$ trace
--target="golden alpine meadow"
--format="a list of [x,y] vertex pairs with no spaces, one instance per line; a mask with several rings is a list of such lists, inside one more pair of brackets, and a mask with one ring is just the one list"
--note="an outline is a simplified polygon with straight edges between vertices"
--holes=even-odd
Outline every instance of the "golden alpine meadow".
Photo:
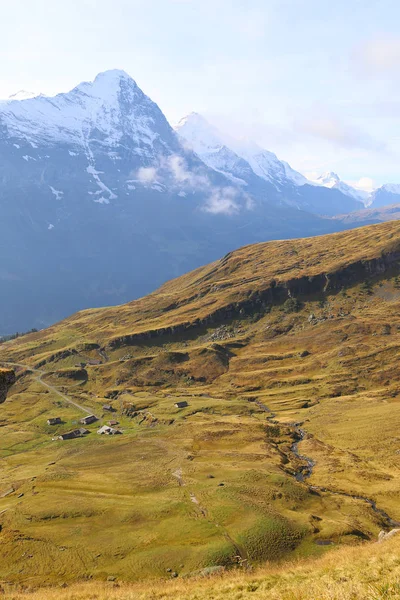
[[0,600],[400,600],[400,154],[399,119],[400,2],[349,0],[53,0],[1,2],[0,27]]
[[399,542],[395,530],[400,528],[400,375],[398,364],[400,341],[400,222],[389,222],[325,236],[256,244],[234,251],[217,261],[167,283],[148,296],[121,306],[81,311],[50,328],[0,344],[0,579],[3,592],[10,598],[116,599],[167,598],[375,599],[400,597]]

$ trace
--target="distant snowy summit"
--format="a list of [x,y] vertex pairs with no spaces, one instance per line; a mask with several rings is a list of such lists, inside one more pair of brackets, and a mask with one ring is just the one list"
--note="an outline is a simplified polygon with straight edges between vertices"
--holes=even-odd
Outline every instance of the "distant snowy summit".
[[262,148],[252,141],[234,139],[224,134],[211,124],[200,114],[193,112],[182,119],[175,128],[178,133],[190,146],[207,165],[227,174],[240,176],[240,173],[233,173],[232,166],[237,165],[238,161],[244,161],[254,174],[271,183],[279,190],[287,183],[302,185],[309,183],[305,177],[291,168],[289,164],[278,159],[275,154]]
[[396,204],[400,202],[400,184],[392,184],[388,183],[390,184],[385,184],[380,187],[376,189],[371,193],[369,198],[371,207],[376,208],[387,206],[392,204]]
[[[382,206],[389,201],[393,203],[400,201],[400,185],[394,184],[387,184],[373,191],[368,191],[354,187],[341,180],[335,172],[327,172],[312,180],[307,179],[304,175],[293,169],[288,163],[277,158],[275,154],[261,147],[252,141],[236,139],[223,133],[210,123],[200,114],[193,112],[182,119],[175,128],[177,132],[185,141],[210,168],[220,171],[237,182],[247,186],[246,175],[252,174],[269,182],[279,191],[284,193],[288,186],[300,188],[304,186],[316,186],[336,190],[348,198],[356,201],[361,204],[343,207],[343,212],[348,212],[372,205],[377,206]],[[297,207],[307,209],[307,202],[299,202]]]
[[333,172],[329,172],[322,175],[312,182],[316,184],[333,189],[337,189],[345,194],[363,202],[364,206],[376,208],[381,207],[400,202],[400,184],[385,184],[378,188],[369,191],[353,187],[342,181],[336,173]]
[[354,198],[363,202],[365,206],[368,206],[369,204],[370,193],[364,190],[354,188],[341,180],[337,174],[333,172],[328,172],[323,174],[313,181],[313,183],[324,186],[325,187],[337,189],[343,193]]
[[21,90],[9,96],[6,100],[8,101],[21,100],[25,100],[34,98],[38,96],[41,96],[41,94],[36,93],[24,90]]
[[390,184],[385,184],[379,188],[377,189],[380,189],[382,191],[393,194],[399,194],[400,196],[400,184],[392,184],[388,183]]

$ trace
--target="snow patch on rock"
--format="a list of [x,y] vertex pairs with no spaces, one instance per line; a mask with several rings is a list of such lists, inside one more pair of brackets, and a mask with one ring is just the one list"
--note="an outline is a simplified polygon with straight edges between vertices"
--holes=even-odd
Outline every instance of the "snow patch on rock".
[[65,192],[58,190],[51,186],[49,186],[50,189],[52,193],[56,198],[56,200],[60,200]]

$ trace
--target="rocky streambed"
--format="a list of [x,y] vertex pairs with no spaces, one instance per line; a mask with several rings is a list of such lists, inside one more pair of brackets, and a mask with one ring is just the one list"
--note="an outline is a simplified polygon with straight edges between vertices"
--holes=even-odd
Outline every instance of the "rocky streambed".
[[[400,527],[400,522],[391,517],[387,512],[377,506],[376,501],[368,497],[361,494],[353,494],[339,490],[322,486],[306,484],[306,480],[312,475],[315,465],[315,461],[311,458],[302,454],[299,449],[299,445],[307,436],[306,430],[302,428],[302,423],[284,424],[292,429],[294,440],[290,447],[290,454],[295,458],[294,462],[296,466],[294,471],[285,469],[288,472],[300,483],[305,483],[311,492],[325,493],[345,497],[364,502],[369,505],[372,510],[379,518],[384,529],[389,530]],[[275,415],[268,407],[257,400],[253,401],[260,409],[268,414],[267,420],[270,424],[279,425],[282,423],[275,419]],[[289,463],[291,456],[286,456]]]
[[[388,530],[393,528],[400,527],[400,522],[395,520],[386,512],[377,506],[376,502],[372,499],[360,494],[354,494],[322,486],[312,485],[307,485],[311,491],[331,494],[349,498],[367,503],[376,515],[378,515],[383,526]],[[307,437],[307,432],[303,429],[299,423],[292,424],[296,440],[291,446],[290,451],[302,465],[295,471],[294,476],[297,481],[304,483],[306,479],[312,475],[315,462],[309,457],[302,455],[299,450],[299,444]]]

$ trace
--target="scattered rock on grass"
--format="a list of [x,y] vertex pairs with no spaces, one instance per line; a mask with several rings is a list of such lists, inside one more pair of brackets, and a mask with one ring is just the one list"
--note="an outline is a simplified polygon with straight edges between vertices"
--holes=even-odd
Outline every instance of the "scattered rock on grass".
[[383,542],[397,534],[400,533],[400,528],[392,529],[392,530],[388,532],[382,531],[381,530],[378,536],[378,542]]

